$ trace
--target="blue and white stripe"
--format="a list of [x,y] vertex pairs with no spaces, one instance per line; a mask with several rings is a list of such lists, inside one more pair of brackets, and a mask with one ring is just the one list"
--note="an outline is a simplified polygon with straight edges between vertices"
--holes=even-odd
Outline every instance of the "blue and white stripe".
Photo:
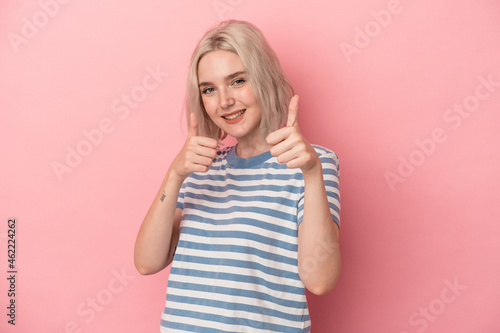
[[[309,332],[311,327],[304,286],[299,277],[297,263],[298,227],[303,217],[304,180],[300,169],[288,169],[285,164],[280,164],[269,152],[246,159],[239,158],[235,152],[235,146],[221,149],[207,173],[193,173],[186,179],[180,192],[177,207],[183,209],[179,241],[170,271],[165,308],[161,318],[161,332]],[[313,145],[321,160],[328,199],[333,220],[339,225],[340,203],[338,180],[338,158],[331,150]]]

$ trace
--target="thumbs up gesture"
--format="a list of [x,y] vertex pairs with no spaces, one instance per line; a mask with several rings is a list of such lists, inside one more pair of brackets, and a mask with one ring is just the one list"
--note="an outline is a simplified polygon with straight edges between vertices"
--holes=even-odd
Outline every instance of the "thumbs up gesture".
[[209,137],[198,136],[198,121],[195,114],[191,112],[190,117],[188,133],[185,143],[181,150],[175,158],[171,166],[176,175],[183,179],[193,172],[206,172],[211,164],[217,153],[218,141]]
[[289,106],[288,117],[286,126],[271,133],[266,138],[266,142],[272,146],[270,151],[273,156],[277,156],[278,163],[286,163],[288,168],[299,168],[304,172],[310,171],[312,169],[320,163],[318,155],[314,149],[305,139],[300,132],[298,122],[298,105],[299,95],[292,96]]

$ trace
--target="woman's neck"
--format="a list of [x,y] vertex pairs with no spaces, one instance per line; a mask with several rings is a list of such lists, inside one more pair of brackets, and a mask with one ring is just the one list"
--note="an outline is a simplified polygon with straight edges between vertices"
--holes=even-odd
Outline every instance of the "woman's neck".
[[236,148],[236,152],[237,156],[245,159],[250,157],[259,155],[270,150],[271,145],[267,144],[263,139],[257,141],[251,142],[239,140]]

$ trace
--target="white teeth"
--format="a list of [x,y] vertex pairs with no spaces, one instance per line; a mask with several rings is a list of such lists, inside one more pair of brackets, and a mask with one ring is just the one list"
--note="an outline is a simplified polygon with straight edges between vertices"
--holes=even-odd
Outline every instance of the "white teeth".
[[241,116],[246,110],[247,109],[243,110],[237,113],[233,114],[229,116],[225,116],[224,118],[228,120],[236,119],[237,118]]

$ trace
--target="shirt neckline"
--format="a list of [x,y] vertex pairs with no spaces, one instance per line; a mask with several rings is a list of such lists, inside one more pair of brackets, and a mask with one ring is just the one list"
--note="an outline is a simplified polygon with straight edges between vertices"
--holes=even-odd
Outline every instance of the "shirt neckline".
[[233,167],[238,168],[244,168],[253,167],[258,165],[266,161],[272,157],[270,151],[265,152],[258,155],[247,158],[243,158],[239,157],[236,153],[236,149],[237,143],[235,146],[231,147],[228,153],[227,160],[228,164]]

